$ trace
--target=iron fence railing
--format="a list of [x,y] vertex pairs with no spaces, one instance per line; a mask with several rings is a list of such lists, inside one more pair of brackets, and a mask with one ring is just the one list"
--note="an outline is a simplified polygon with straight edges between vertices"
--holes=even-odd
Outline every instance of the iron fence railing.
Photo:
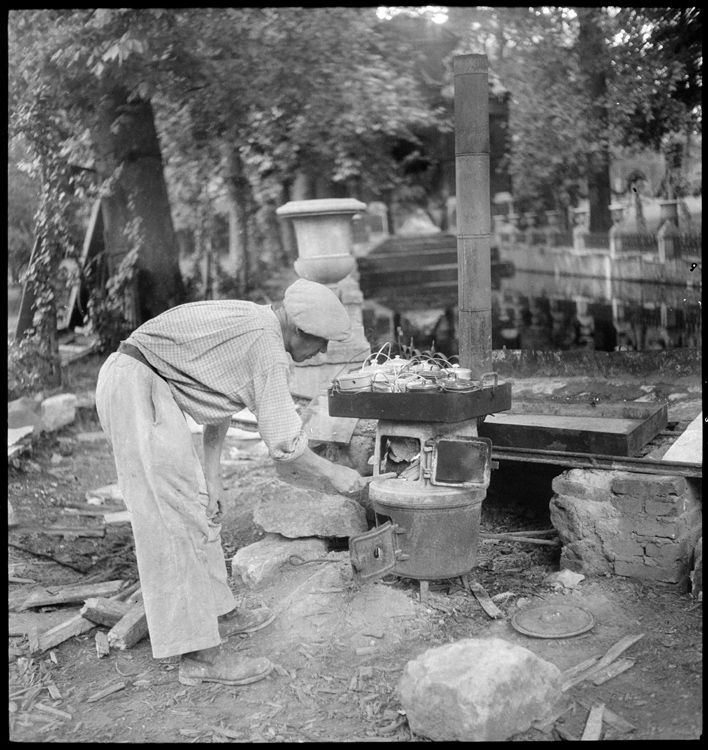
[[674,245],[674,250],[677,257],[686,258],[702,258],[702,233],[687,233],[680,234],[675,238]]
[[622,233],[619,237],[620,253],[658,253],[658,241],[656,235],[647,233]]
[[585,235],[585,247],[588,249],[609,249],[609,235],[606,233],[590,232]]

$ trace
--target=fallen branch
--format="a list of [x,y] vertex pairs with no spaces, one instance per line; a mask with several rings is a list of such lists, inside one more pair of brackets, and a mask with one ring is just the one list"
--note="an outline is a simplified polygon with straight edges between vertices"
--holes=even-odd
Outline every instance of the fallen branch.
[[119,682],[100,691],[94,694],[87,699],[87,702],[90,703],[97,701],[107,696],[119,691],[123,689],[127,686],[125,682]]
[[528,543],[555,547],[560,546],[560,542],[556,540],[549,540],[533,538],[517,535],[510,533],[500,533],[480,532],[480,537],[485,538],[499,539],[511,542]]
[[8,540],[8,546],[25,552],[34,556],[51,560],[64,567],[67,567],[84,575],[88,568],[85,566],[83,567],[77,566],[69,562],[64,561],[51,555],[50,554],[36,551]]

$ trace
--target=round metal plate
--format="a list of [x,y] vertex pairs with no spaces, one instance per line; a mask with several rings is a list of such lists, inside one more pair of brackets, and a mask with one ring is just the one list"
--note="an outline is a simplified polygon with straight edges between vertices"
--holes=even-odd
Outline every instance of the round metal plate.
[[562,604],[545,604],[540,606],[530,607],[520,611],[512,618],[511,623],[516,630],[528,636],[548,639],[573,637],[588,631],[595,625],[593,614],[578,606]]

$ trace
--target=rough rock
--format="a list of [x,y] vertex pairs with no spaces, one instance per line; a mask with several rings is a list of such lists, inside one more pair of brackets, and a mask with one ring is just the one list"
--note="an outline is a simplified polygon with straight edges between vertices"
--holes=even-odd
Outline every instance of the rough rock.
[[8,428],[13,429],[28,426],[36,426],[41,422],[40,407],[40,403],[33,399],[28,397],[21,397],[8,403]]
[[41,402],[41,425],[43,430],[50,432],[55,431],[73,422],[76,415],[77,396],[73,394],[59,394],[48,398]]
[[527,649],[498,638],[470,638],[428,650],[407,664],[398,686],[398,692],[412,731],[434,741],[503,741],[530,728],[533,721],[541,719],[547,715],[561,695],[561,672],[556,666],[540,658]]
[[262,486],[260,499],[254,511],[254,521],[266,531],[276,533],[289,538],[315,537],[348,537],[368,530],[365,509],[354,500],[343,496],[294,486],[281,481],[275,481]]
[[691,592],[692,596],[702,602],[702,535],[696,545],[694,552],[694,559],[693,568],[690,574],[691,586]]
[[288,561],[291,555],[298,555],[305,559],[316,557],[323,557],[327,552],[327,544],[324,539],[316,538],[287,539],[277,534],[269,534],[261,540],[238,550],[232,560],[232,575],[240,577],[244,584],[251,587],[255,586],[276,572],[282,565]]
[[408,638],[408,628],[416,619],[416,602],[404,593],[389,586],[372,584],[356,588],[352,586],[352,571],[348,553],[334,551],[327,554],[328,563],[321,563],[298,567],[288,579],[286,593],[278,598],[272,605],[278,616],[272,629],[281,640],[293,643],[336,641],[339,646],[353,651],[363,647],[383,652]]

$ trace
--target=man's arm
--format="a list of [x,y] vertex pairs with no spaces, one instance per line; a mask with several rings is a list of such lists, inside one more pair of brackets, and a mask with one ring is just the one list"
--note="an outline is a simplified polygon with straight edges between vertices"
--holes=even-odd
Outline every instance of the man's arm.
[[312,475],[326,478],[339,493],[346,494],[355,493],[363,489],[366,484],[365,480],[356,470],[331,462],[324,458],[317,455],[308,447],[301,455],[289,462],[289,465]]
[[204,465],[204,471],[209,501],[206,514],[216,522],[220,522],[222,510],[222,487],[220,475],[220,461],[224,440],[231,421],[231,416],[216,425],[205,425],[203,433]]

